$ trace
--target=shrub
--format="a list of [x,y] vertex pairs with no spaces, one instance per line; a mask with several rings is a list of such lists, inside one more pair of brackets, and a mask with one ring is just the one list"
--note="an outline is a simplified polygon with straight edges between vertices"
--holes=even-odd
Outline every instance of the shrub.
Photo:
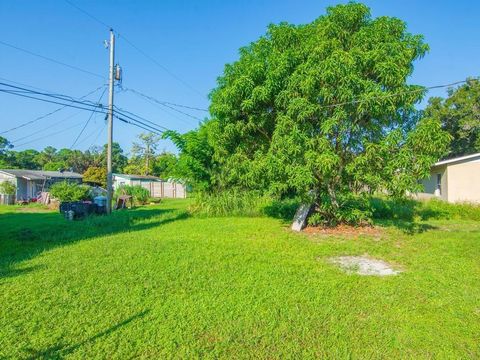
[[86,182],[91,182],[99,185],[105,188],[106,188],[107,182],[107,173],[106,168],[102,167],[90,167],[88,168],[87,168],[83,175],[83,181]]
[[369,201],[372,208],[373,217],[379,219],[386,219],[395,220],[397,219],[410,221],[414,218],[416,211],[416,207],[418,207],[420,203],[417,201],[410,199],[391,199],[375,198],[371,198]]
[[255,191],[229,190],[211,194],[203,193],[197,193],[193,204],[190,208],[190,212],[206,216],[260,216],[264,214],[263,209],[269,204],[270,200],[269,198]]
[[285,199],[272,199],[267,205],[263,207],[262,211],[265,215],[276,218],[282,219],[288,221],[292,221],[297,210],[301,203],[301,200],[298,198],[287,198]]
[[14,195],[16,192],[16,185],[10,181],[5,181],[0,183],[0,194],[9,195]]
[[369,200],[373,210],[373,217],[377,219],[413,221],[416,217],[422,220],[435,219],[449,219],[480,220],[480,205],[476,205],[467,203],[450,203],[437,199],[433,199],[425,201],[417,201],[410,199],[402,200],[396,199],[373,198]]
[[75,183],[71,183],[64,181],[53,184],[50,188],[50,192],[51,196],[63,202],[69,202],[85,200],[91,200],[90,187],[82,185]]
[[372,208],[367,199],[363,197],[350,194],[346,194],[338,198],[339,207],[332,206],[330,197],[323,197],[316,205],[308,220],[309,225],[316,226],[322,226],[333,227],[341,224],[345,224],[353,226],[360,226],[371,225],[373,215]]
[[133,185],[135,186],[127,185],[122,185],[115,190],[115,198],[118,198],[118,196],[123,195],[129,195],[133,197],[133,201],[137,204],[146,204],[148,201],[150,196],[150,192],[146,189],[139,185]]

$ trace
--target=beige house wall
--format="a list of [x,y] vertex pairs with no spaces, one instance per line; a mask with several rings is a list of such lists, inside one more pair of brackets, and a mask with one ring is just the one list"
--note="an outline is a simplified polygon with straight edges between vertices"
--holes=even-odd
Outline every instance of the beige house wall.
[[[444,200],[448,200],[448,195],[449,191],[448,184],[448,166],[442,166],[440,167],[434,167],[431,172],[430,177],[422,180],[422,184],[424,187],[424,191],[417,196],[420,198],[425,198],[436,197],[440,198]],[[437,185],[437,177],[439,174],[441,178],[440,190]]]
[[480,160],[476,160],[448,165],[448,195],[447,200],[450,202],[471,202],[480,203]]

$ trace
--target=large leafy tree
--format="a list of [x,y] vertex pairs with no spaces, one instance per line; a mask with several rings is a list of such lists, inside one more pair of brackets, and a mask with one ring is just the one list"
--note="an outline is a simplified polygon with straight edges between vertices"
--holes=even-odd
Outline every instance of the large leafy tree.
[[442,128],[448,132],[452,137],[451,146],[449,156],[459,156],[473,153],[480,152],[480,81],[477,79],[468,79],[466,83],[456,88],[452,88],[448,90],[448,97],[444,99],[440,97],[434,97],[429,99],[429,104],[426,110],[426,115],[435,119],[442,124]]
[[218,184],[215,179],[222,174],[214,157],[214,153],[213,140],[215,136],[216,121],[212,120],[202,124],[197,130],[193,130],[184,134],[180,134],[175,131],[168,131],[164,133],[164,138],[170,139],[176,146],[180,152],[178,159],[175,166],[172,170],[169,175],[182,181],[193,187],[195,190],[204,191],[213,191]]
[[[113,141],[112,146],[112,164],[113,172],[119,173],[123,171],[124,167],[127,165],[128,159],[124,154],[124,152],[119,143]],[[103,148],[101,160],[102,160],[102,166],[106,167],[107,155],[107,144],[105,144]]]
[[[218,85],[211,95],[211,113],[218,125],[214,143],[215,157],[224,172],[217,176],[223,186],[266,189],[276,193],[316,194],[316,202],[327,202],[333,215],[342,204],[342,198],[356,190],[386,188],[393,194],[403,194],[406,190],[418,190],[417,179],[426,175],[432,163],[444,154],[449,139],[434,119],[419,119],[413,107],[424,95],[423,87],[407,84],[407,78],[412,74],[414,61],[424,56],[428,49],[421,36],[408,33],[404,22],[395,18],[386,17],[372,18],[368,8],[363,4],[351,3],[328,8],[326,15],[307,25],[296,26],[284,23],[270,26],[266,35],[240,51],[240,59],[234,63],[226,65],[224,73],[218,80]],[[375,158],[381,152],[382,158]]]
[[41,168],[35,160],[39,153],[37,150],[31,149],[21,151],[11,152],[10,157],[10,162],[13,163],[14,167],[24,169],[39,169]]
[[8,155],[9,149],[10,149],[14,146],[5,138],[0,136],[0,168],[5,168],[9,167]]
[[167,152],[163,151],[163,152],[157,155],[154,160],[153,165],[153,169],[152,174],[160,177],[164,179],[167,179],[171,177],[175,177],[175,170],[177,163],[178,159],[174,154]]

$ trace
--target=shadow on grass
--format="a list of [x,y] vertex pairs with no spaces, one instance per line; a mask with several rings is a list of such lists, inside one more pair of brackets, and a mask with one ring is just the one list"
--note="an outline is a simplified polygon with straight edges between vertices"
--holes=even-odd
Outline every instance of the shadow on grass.
[[30,354],[29,359],[62,359],[66,356],[72,353],[84,345],[95,341],[98,339],[109,335],[132,322],[137,320],[145,316],[150,310],[146,310],[136,314],[105,330],[100,332],[95,335],[88,338],[87,339],[72,345],[65,345],[61,344],[42,350],[26,349]]
[[296,212],[301,203],[299,199],[287,199],[283,200],[275,200],[273,201],[262,209],[263,213],[269,217],[270,217],[282,220],[283,223],[290,223],[292,222]]
[[52,212],[8,212],[0,215],[0,279],[17,276],[38,270],[38,267],[22,268],[16,268],[16,264],[35,257],[42,252],[60,246],[101,236],[106,236],[124,232],[133,232],[140,231],[185,219],[190,215],[183,209],[167,208],[162,209],[145,207],[132,210],[115,212],[110,216],[93,216],[81,221],[66,221],[61,214]]
[[375,220],[375,223],[381,226],[391,227],[395,227],[407,234],[415,234],[422,233],[426,231],[436,229],[437,227],[427,224],[419,222],[418,220],[426,221],[430,219],[438,219],[446,216],[445,211],[440,208],[434,208],[426,206],[421,202],[410,199],[393,199],[371,198],[370,202]]
[[432,230],[438,229],[438,227],[428,224],[416,222],[414,220],[410,221],[402,220],[376,220],[373,222],[377,225],[384,227],[394,227],[400,230],[406,234],[411,235],[422,233],[427,231]]
[[[375,224],[384,227],[395,227],[407,234],[415,234],[422,233],[426,231],[436,229],[437,227],[420,222],[435,219],[449,217],[444,207],[444,204],[440,203],[441,206],[431,207],[433,206],[426,206],[421,202],[410,199],[387,199],[374,197],[369,200]],[[263,213],[270,217],[282,220],[283,224],[292,223],[296,211],[300,205],[300,199],[292,199],[288,199],[273,201],[262,209]]]

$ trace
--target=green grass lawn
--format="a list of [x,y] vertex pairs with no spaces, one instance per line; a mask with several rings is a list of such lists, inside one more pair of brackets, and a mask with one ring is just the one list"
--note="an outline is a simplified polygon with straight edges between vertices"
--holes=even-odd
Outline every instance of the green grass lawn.
[[[472,221],[430,221],[410,226],[391,224],[382,231],[381,235],[343,238],[291,233],[283,222],[270,218],[190,218],[186,211],[186,201],[172,200],[159,205],[118,212],[110,217],[94,217],[84,221],[67,222],[57,213],[28,208],[0,207],[0,358],[90,359],[95,358],[329,358],[333,359],[452,358],[480,358],[480,223]],[[345,274],[327,261],[330,256],[366,254],[389,262],[404,270],[400,275],[380,278]]]

